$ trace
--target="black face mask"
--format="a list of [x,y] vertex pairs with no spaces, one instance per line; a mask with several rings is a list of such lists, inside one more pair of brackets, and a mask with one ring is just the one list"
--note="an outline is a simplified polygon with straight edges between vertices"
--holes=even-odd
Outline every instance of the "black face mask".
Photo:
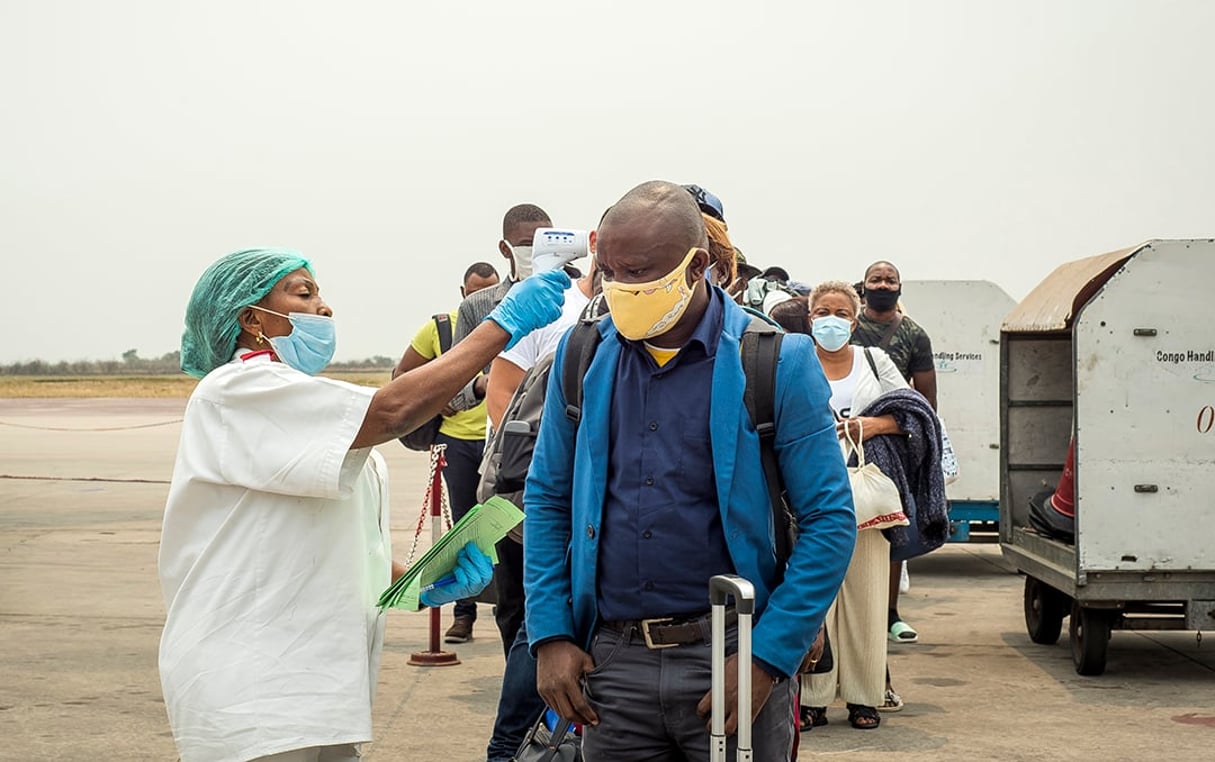
[[878,312],[885,312],[894,309],[901,295],[901,288],[897,290],[875,289],[865,289],[865,301],[868,306]]

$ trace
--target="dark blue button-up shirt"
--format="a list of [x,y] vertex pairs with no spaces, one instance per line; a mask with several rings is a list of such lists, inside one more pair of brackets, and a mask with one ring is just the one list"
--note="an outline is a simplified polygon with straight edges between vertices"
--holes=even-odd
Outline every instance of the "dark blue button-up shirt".
[[708,610],[708,580],[712,575],[733,572],[718,505],[709,432],[709,418],[713,365],[723,325],[724,308],[721,293],[711,289],[709,305],[691,338],[665,366],[659,367],[642,343],[620,339],[624,345],[616,372],[610,416],[609,460],[598,564],[599,614],[605,621],[699,614]]

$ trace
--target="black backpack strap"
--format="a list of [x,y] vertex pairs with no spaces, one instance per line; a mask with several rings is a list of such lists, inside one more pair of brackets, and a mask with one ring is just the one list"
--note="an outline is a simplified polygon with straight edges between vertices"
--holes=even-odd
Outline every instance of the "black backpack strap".
[[881,378],[872,355],[869,347],[865,347],[863,351],[870,368],[875,378],[880,382]]
[[451,348],[453,336],[452,326],[449,314],[443,313],[432,315],[438,331],[440,347],[440,354],[445,353]]
[[607,312],[606,300],[600,295],[596,295],[585,307],[578,321],[571,330],[567,340],[565,357],[562,369],[562,388],[566,403],[566,416],[577,426],[580,420],[583,398],[583,379],[590,365],[602,337],[599,332],[598,322]]
[[784,486],[774,447],[776,432],[775,415],[776,371],[783,334],[765,321],[754,317],[741,339],[741,356],[745,377],[744,404],[759,435],[761,459],[772,507],[776,557],[780,568],[787,561],[792,551],[790,540],[790,516],[783,501]]

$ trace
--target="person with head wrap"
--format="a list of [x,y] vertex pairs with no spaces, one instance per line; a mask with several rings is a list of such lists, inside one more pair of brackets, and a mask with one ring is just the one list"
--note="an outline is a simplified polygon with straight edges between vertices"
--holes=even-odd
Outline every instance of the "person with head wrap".
[[727,290],[737,277],[736,250],[728,235],[722,202],[716,195],[695,184],[686,184],[682,186],[694,198],[703,218],[708,239],[709,263],[709,277],[712,284]]
[[737,279],[737,267],[734,248],[729,237],[725,223],[709,215],[702,213],[708,238],[708,247],[710,258],[710,279],[712,284],[727,290]]
[[[501,350],[559,315],[567,276],[560,272],[541,274],[515,289],[466,340],[434,362],[403,374],[378,390],[316,376],[332,358],[335,344],[333,312],[322,299],[311,265],[297,251],[255,248],[224,256],[204,271],[187,305],[181,352],[182,370],[201,379],[187,405],[163,521],[158,570],[167,611],[159,652],[161,686],[168,716],[182,760],[351,760],[359,757],[358,744],[371,739],[371,704],[385,628],[377,597],[403,569],[391,560],[385,463],[372,447],[397,439],[437,413],[462,385]],[[473,544],[460,549],[454,584],[421,594],[423,605],[438,605],[477,593],[491,580],[492,564]]]

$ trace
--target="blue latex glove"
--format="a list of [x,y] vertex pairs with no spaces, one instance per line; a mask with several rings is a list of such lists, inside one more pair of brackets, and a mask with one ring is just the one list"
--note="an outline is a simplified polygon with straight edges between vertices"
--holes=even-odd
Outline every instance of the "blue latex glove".
[[504,299],[485,319],[494,321],[512,337],[505,348],[510,349],[527,334],[554,321],[561,315],[565,291],[570,285],[570,279],[563,270],[556,270],[532,275],[512,287]]
[[493,580],[493,565],[489,557],[482,552],[474,543],[470,542],[457,552],[457,564],[454,570],[455,581],[421,593],[419,600],[422,605],[428,607],[436,607],[459,600],[476,596]]

